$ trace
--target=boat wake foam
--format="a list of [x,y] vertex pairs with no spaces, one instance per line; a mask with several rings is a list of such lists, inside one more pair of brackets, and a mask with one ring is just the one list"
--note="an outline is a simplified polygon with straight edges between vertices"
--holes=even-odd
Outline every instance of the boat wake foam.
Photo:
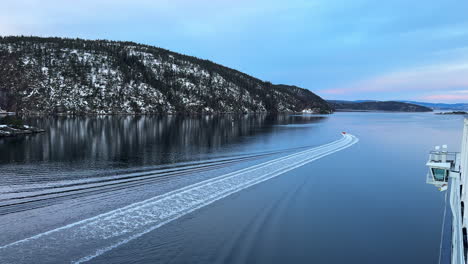
[[254,185],[275,177],[318,159],[349,147],[359,141],[354,135],[346,134],[340,139],[331,143],[282,157],[237,171],[203,181],[183,188],[87,219],[5,245],[0,247],[0,263],[31,263],[37,261],[37,256],[47,256],[47,262],[62,262],[69,260],[74,263],[80,263],[88,261],[100,255],[156,229],[174,220],[232,194]]

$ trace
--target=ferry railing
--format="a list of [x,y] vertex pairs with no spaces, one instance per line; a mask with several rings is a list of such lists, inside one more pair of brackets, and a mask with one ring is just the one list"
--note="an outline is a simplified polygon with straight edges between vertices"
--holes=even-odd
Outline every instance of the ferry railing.
[[450,205],[452,213],[452,264],[465,264],[464,251],[463,237],[462,226],[461,207],[460,186],[460,178],[458,173],[453,173],[450,177]]
[[434,151],[430,151],[429,153],[431,158],[430,161],[433,162],[440,162],[442,158],[442,154],[446,156],[446,161],[454,163],[456,161],[457,155],[460,153],[458,152],[452,152]]

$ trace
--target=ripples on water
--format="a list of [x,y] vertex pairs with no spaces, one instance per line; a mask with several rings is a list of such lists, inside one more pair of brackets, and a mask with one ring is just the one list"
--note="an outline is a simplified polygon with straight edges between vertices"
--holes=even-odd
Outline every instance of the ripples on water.
[[[303,124],[320,122],[324,117],[312,116],[305,117],[280,115],[233,115],[228,117],[211,116],[193,117],[171,116],[108,116],[86,117],[62,117],[34,118],[26,122],[47,129],[47,133],[43,135],[37,135],[11,139],[0,139],[3,148],[11,151],[0,151],[0,164],[4,165],[3,172],[4,176],[9,174],[17,180],[23,175],[28,177],[33,173],[39,176],[32,181],[39,181],[45,176],[46,180],[66,178],[82,178],[98,172],[102,169],[126,168],[138,166],[140,168],[186,161],[206,159],[221,156],[225,153],[230,156],[232,152],[252,151],[245,144],[282,128],[275,125]],[[83,175],[83,168],[88,171]],[[46,177],[52,173],[54,177]],[[62,173],[65,167],[66,173]],[[1,181],[9,177],[3,177]]]
[[[208,262],[253,263],[315,262],[320,263],[400,263],[429,262],[436,259],[442,207],[440,195],[424,183],[426,154],[433,144],[445,143],[457,147],[461,133],[461,118],[437,116],[430,114],[341,113],[330,116],[251,115],[218,117],[142,116],[57,117],[30,119],[29,124],[48,129],[47,134],[0,140],[0,233],[0,246],[160,195],[176,189],[338,139],[342,130],[350,131],[362,140],[356,147],[333,155],[233,196],[181,219],[93,260],[99,263],[204,263]],[[38,263],[45,263],[46,257],[38,255]]]

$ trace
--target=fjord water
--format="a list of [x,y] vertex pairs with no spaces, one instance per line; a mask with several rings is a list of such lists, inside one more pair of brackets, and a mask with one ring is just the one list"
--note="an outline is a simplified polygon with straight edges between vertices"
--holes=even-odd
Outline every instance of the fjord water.
[[[148,116],[53,117],[29,119],[29,124],[48,129],[47,134],[24,137],[0,139],[0,234],[0,247],[24,239],[208,179],[339,139],[341,130],[359,137],[359,143],[222,199],[90,259],[90,263],[418,263],[437,263],[444,203],[443,194],[425,183],[427,152],[436,144],[448,144],[451,151],[459,151],[463,117],[435,115],[431,113],[337,113],[329,116],[297,115],[256,115],[213,117]],[[37,264],[51,261],[48,255],[36,255]],[[74,261],[65,257],[58,262]],[[73,247],[80,251],[80,244]],[[176,171],[168,174],[164,170]]]

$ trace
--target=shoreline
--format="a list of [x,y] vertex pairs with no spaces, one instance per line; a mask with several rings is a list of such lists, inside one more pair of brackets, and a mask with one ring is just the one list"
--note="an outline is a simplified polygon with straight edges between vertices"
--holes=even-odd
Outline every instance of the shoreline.
[[43,133],[46,131],[43,129],[38,128],[26,125],[18,126],[11,125],[7,125],[3,124],[5,125],[0,125],[0,138],[7,137],[13,137],[21,135],[29,135]]
[[370,112],[387,113],[431,113],[434,111],[397,111],[379,110],[366,110],[348,109],[335,109],[335,112]]
[[294,111],[274,112],[263,111],[259,112],[212,112],[208,113],[186,112],[159,113],[19,113],[9,112],[8,114],[4,113],[0,113],[0,116],[4,116],[13,115],[30,117],[39,116],[37,117],[56,116],[168,116],[166,115],[175,116],[207,116],[230,115],[246,115],[269,114],[308,114],[327,115],[332,114],[336,111],[324,112],[310,112]]

